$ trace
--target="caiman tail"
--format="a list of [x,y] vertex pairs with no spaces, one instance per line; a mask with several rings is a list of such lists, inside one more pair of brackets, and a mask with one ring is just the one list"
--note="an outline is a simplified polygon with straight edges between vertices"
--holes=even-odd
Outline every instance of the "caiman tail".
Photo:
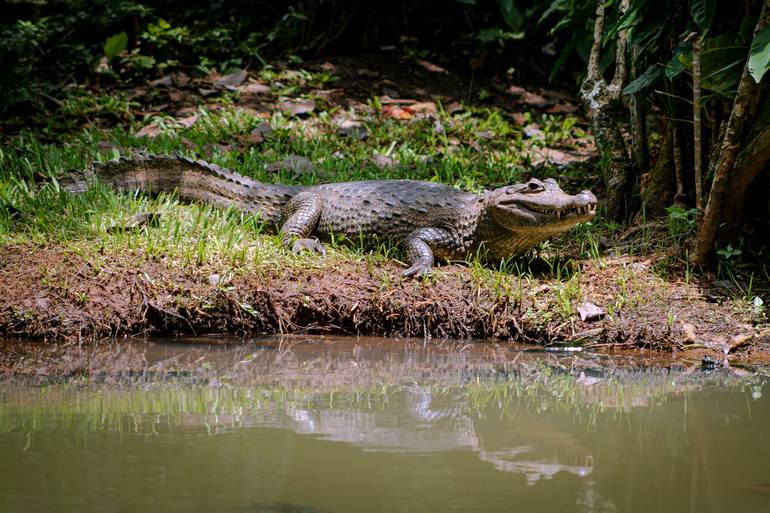
[[259,213],[263,220],[275,224],[279,222],[282,208],[290,198],[298,192],[299,187],[262,183],[234,172],[200,160],[195,160],[182,156],[162,156],[150,155],[125,157],[103,163],[94,163],[85,171],[70,172],[59,180],[61,188],[72,193],[82,193],[96,181],[110,185],[118,192],[129,192],[140,191],[152,194],[175,192],[181,199],[202,202],[225,208],[231,206],[250,213]]

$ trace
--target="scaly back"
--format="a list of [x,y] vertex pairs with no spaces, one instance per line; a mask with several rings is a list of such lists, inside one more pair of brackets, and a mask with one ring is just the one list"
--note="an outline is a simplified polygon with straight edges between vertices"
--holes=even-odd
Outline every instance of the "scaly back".
[[207,203],[220,207],[234,207],[250,213],[259,213],[263,220],[276,225],[280,220],[282,207],[301,187],[265,184],[201,160],[195,160],[182,156],[141,156],[124,157],[104,163],[94,163],[85,172],[70,172],[59,180],[60,186],[71,193],[83,193],[94,181],[111,185],[118,192],[140,191],[152,194],[176,192],[182,199]]

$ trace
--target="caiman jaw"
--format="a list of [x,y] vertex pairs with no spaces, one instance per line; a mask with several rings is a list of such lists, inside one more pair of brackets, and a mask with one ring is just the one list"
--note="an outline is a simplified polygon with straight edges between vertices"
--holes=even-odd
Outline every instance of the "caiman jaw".
[[570,206],[562,208],[553,208],[530,205],[525,205],[520,202],[520,206],[541,214],[559,219],[563,216],[567,216],[571,214],[581,215],[595,215],[596,205],[595,203],[590,203],[586,205],[578,206]]
[[591,220],[596,215],[597,199],[588,189],[574,195],[566,194],[553,179],[540,180],[532,179],[525,184],[516,184],[492,191],[488,197],[491,214],[500,225],[512,232],[528,229],[531,233],[538,232],[547,236],[567,230],[579,223]]

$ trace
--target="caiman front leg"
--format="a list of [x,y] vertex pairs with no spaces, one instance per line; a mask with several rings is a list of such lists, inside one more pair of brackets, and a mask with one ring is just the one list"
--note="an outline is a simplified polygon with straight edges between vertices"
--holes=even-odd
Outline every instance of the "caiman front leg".
[[325,250],[319,240],[309,237],[316,228],[323,209],[323,200],[319,195],[308,192],[302,192],[293,197],[284,208],[282,217],[283,221],[280,230],[283,246],[287,248],[291,247],[292,252],[297,254],[305,250],[313,251],[322,255],[326,254]]
[[440,228],[421,228],[411,233],[403,240],[402,245],[406,257],[407,263],[411,266],[401,274],[405,277],[415,277],[420,278],[429,275],[433,266],[435,261],[434,254],[434,249],[449,248],[454,240],[450,232]]

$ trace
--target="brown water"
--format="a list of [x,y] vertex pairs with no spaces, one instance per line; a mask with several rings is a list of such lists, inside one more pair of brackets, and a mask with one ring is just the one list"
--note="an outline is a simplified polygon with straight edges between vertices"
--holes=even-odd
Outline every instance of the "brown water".
[[[0,386],[0,512],[437,512],[452,511],[507,512],[770,512],[770,405],[762,372],[738,370],[701,371],[697,362],[668,362],[665,368],[646,369],[651,362],[637,358],[568,353],[521,352],[521,348],[483,345],[294,338],[211,345],[207,339],[170,343],[124,344],[117,348],[72,349],[57,358],[79,368],[66,379],[43,377],[7,379]],[[96,372],[110,354],[123,368]]]

